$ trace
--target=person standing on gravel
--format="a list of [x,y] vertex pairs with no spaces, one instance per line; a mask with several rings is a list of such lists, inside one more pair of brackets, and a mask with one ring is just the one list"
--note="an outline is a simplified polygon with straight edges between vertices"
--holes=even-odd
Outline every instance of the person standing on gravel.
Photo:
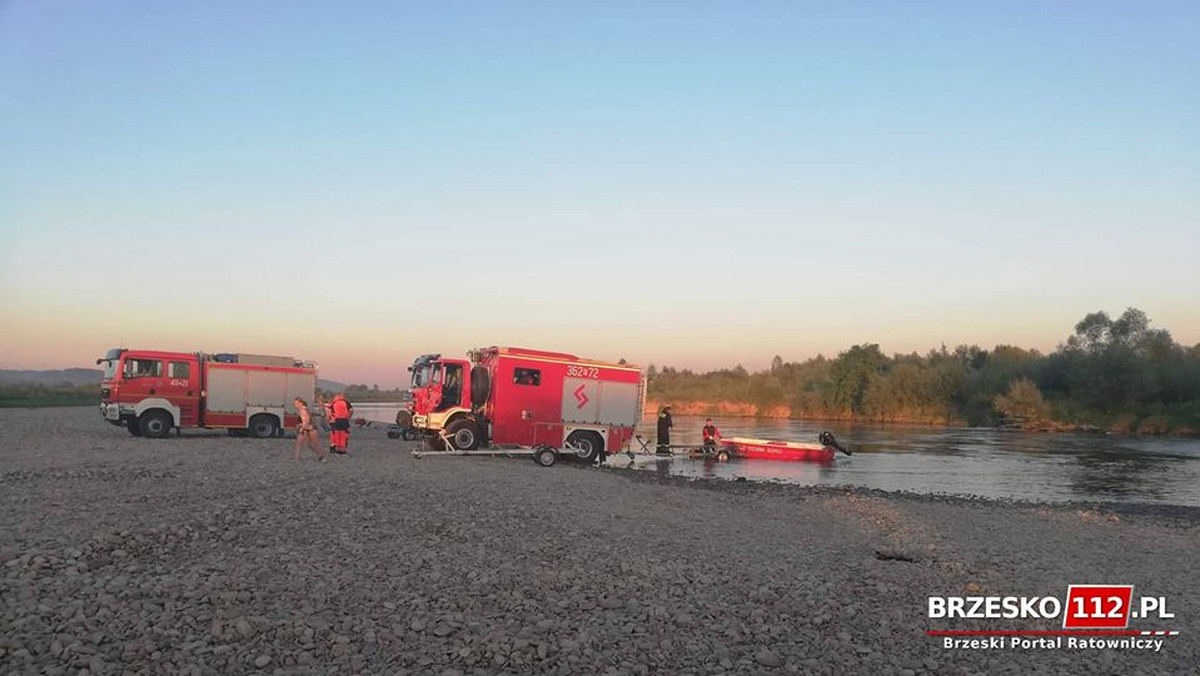
[[353,412],[353,408],[342,393],[336,393],[330,405],[330,409],[333,415],[332,430],[330,434],[330,439],[336,453],[344,455],[348,453],[347,448],[350,435],[350,422]]
[[320,448],[318,441],[316,428],[306,401],[297,397],[293,402],[299,417],[299,421],[294,449],[294,458],[297,463],[300,459],[302,445],[306,443],[317,456],[320,462],[326,462],[326,455]]
[[333,426],[333,413],[331,403],[325,401],[323,395],[317,394],[317,403],[321,410],[323,421],[322,426],[323,430],[329,434],[328,451],[331,454],[337,452],[334,443]]
[[661,455],[670,455],[670,431],[673,426],[670,410],[671,406],[669,403],[662,406],[658,415],[657,426],[657,445],[656,454]]

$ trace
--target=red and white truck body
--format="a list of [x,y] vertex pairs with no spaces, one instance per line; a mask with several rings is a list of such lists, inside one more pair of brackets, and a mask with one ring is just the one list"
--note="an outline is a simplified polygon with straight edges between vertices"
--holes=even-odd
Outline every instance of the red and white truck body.
[[580,457],[595,458],[598,453],[612,454],[628,446],[644,406],[645,387],[640,367],[585,359],[570,354],[509,347],[490,347],[471,351],[468,359],[444,359],[437,355],[420,356],[411,368],[413,403],[411,410],[403,413],[397,423],[408,423],[436,446],[447,440],[457,450],[471,450],[487,445],[548,446],[554,448],[571,448]]
[[195,428],[218,428],[262,438],[276,436],[284,428],[299,423],[293,400],[299,397],[311,403],[314,397],[317,373],[316,365],[288,357],[242,354],[217,354],[114,349],[96,362],[106,365],[101,387],[100,413],[110,423],[126,426],[134,436],[165,437],[172,429]]

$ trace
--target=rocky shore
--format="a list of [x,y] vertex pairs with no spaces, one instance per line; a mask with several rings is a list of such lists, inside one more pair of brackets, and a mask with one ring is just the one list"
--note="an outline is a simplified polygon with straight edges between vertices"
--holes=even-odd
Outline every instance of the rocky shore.
[[[406,443],[386,439],[381,427],[354,431],[349,458],[291,460],[291,439],[263,441],[199,432],[159,441],[131,437],[89,409],[0,410],[0,674],[190,673],[760,673],[1195,673],[1199,608],[1192,571],[1200,544],[1200,514],[1189,508],[1088,505],[1053,506],[733,482],[696,482],[644,472],[592,469],[563,463],[547,469],[521,459],[411,458]],[[1135,594],[1165,597],[1174,620],[1134,620],[1133,628],[1180,630],[1158,650],[946,649],[929,629],[1054,629],[1062,623],[1043,620],[933,620],[926,617],[928,596],[1064,596],[1068,583],[1135,583]]]

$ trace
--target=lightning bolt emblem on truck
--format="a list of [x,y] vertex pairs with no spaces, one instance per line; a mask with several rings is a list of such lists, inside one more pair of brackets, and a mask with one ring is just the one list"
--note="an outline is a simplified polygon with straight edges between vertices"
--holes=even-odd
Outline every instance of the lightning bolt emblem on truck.
[[573,393],[575,398],[578,403],[577,408],[581,409],[588,404],[589,399],[585,393],[585,385],[580,385]]

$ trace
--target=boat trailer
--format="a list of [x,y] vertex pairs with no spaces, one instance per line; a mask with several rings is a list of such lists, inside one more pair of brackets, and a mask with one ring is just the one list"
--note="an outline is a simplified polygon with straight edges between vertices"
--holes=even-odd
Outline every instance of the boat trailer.
[[[455,449],[451,437],[443,430],[436,435],[443,443],[445,450],[411,450],[413,458],[460,456],[515,457],[530,457],[540,466],[549,467],[555,464],[560,455],[578,458],[586,458],[591,450],[576,447],[566,442],[563,448],[555,448],[549,445],[523,446],[512,444],[494,445],[486,449],[470,450]],[[724,445],[676,444],[650,447],[651,442],[636,434],[634,438],[638,443],[640,450],[629,448],[609,455],[625,455],[632,464],[638,457],[660,460],[670,460],[678,458],[714,460],[718,462],[726,462],[732,458],[730,449]],[[839,443],[827,430],[819,435],[820,443],[851,456],[850,451]],[[662,453],[658,449],[666,449],[668,453]],[[676,455],[675,450],[684,451]]]
[[[547,444],[528,446],[513,444],[493,445],[486,449],[468,450],[461,450],[454,447],[451,436],[443,429],[435,436],[442,441],[445,450],[411,450],[412,457],[418,459],[429,457],[470,456],[505,457],[531,457],[539,466],[550,467],[556,463],[560,455],[582,459],[587,458],[592,451],[566,442],[562,448],[556,448]],[[395,438],[389,433],[390,438]]]

